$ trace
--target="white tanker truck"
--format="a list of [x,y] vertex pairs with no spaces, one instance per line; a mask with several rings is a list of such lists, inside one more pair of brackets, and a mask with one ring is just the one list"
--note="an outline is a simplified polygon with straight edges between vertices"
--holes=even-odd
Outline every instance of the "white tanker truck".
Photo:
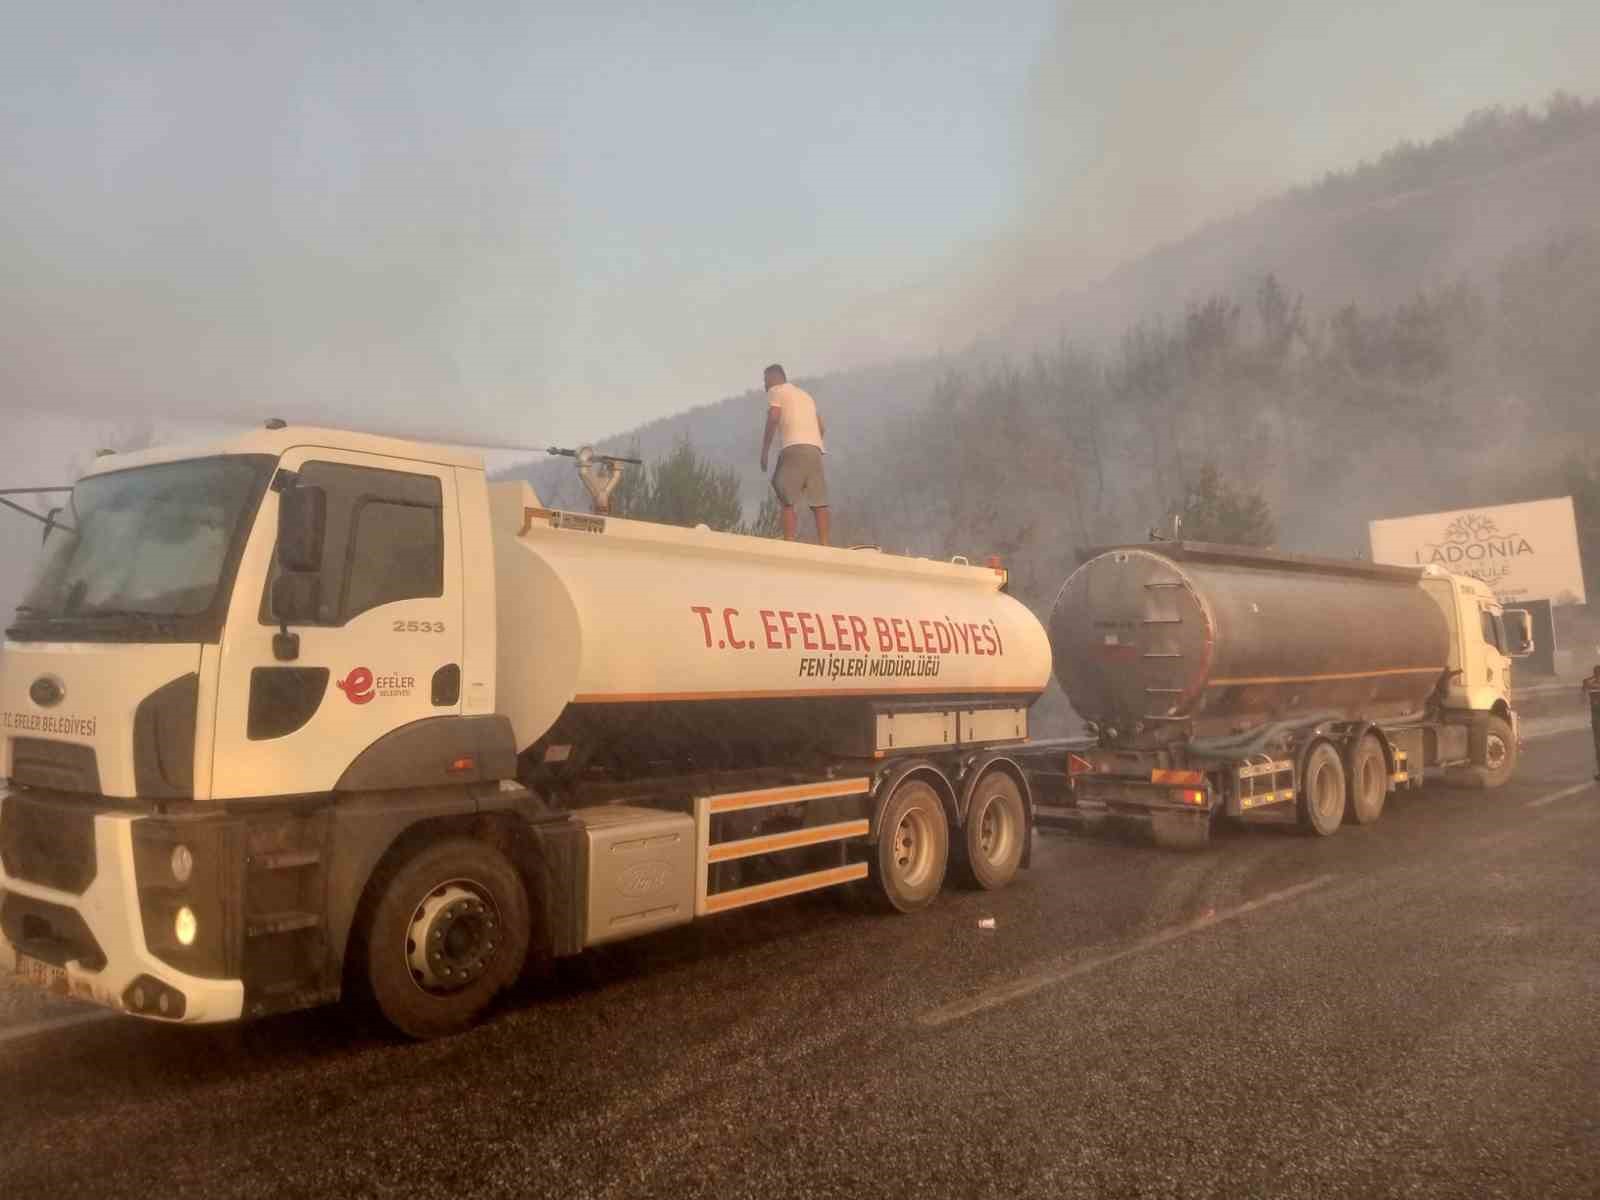
[[48,522],[43,570],[6,634],[0,674],[0,965],[47,987],[145,1018],[176,1023],[220,1022],[331,1002],[352,984],[399,1030],[421,1038],[465,1027],[534,959],[556,956],[800,892],[860,881],[889,909],[914,911],[940,892],[949,862],[976,887],[1003,887],[1030,855],[1033,803],[1014,751],[1051,670],[1047,635],[994,568],[794,544],[549,510],[524,483],[489,485],[479,458],[442,446],[276,423],[210,448],[102,457]]

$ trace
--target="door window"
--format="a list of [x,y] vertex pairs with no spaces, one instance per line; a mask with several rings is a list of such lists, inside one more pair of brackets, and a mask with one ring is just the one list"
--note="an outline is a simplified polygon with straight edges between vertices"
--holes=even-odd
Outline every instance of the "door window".
[[1480,610],[1482,634],[1483,641],[1497,650],[1504,654],[1504,642],[1498,618],[1489,609]]
[[[299,469],[301,483],[323,487],[327,496],[327,517],[316,624],[338,626],[375,607],[402,600],[444,595],[442,488],[434,476],[309,460]],[[261,614],[262,623],[271,624],[270,600],[272,580],[269,576]]]

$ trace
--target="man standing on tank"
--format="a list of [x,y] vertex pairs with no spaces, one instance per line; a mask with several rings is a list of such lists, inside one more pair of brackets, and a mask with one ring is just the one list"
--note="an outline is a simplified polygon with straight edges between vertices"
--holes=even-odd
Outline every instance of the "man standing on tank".
[[829,545],[830,513],[823,463],[825,426],[811,395],[787,381],[784,367],[774,363],[764,370],[764,384],[768,399],[768,412],[760,458],[761,470],[767,471],[770,447],[775,433],[781,436],[779,457],[771,482],[781,505],[784,535],[790,541],[796,540],[798,523],[795,506],[802,499],[812,508],[819,545]]
[[1582,682],[1583,689],[1589,702],[1592,732],[1596,757],[1596,770],[1595,779],[1600,781],[1600,664],[1596,664],[1593,673]]

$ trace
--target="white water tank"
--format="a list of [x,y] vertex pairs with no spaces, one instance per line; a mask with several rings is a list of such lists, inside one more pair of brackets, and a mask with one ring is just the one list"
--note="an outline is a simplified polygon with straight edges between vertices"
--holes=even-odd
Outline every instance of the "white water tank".
[[719,762],[738,752],[839,751],[841,739],[883,710],[1024,708],[1038,698],[1051,674],[1049,639],[1031,611],[1002,591],[1004,576],[995,569],[545,510],[526,483],[492,485],[498,620],[497,709],[511,718],[519,747],[559,757],[579,751],[612,757],[684,756]]

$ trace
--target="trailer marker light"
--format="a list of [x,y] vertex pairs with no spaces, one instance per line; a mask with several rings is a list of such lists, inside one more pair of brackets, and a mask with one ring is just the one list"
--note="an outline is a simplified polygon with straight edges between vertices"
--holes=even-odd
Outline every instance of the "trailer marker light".
[[1205,806],[1205,794],[1204,790],[1186,789],[1178,792],[1178,797],[1181,803],[1193,806]]
[[1069,753],[1067,757],[1068,774],[1073,775],[1092,772],[1094,767],[1091,761],[1075,753]]
[[192,946],[197,936],[197,919],[192,909],[187,906],[178,908],[174,921],[174,933],[179,944],[185,947]]
[[453,759],[448,768],[450,774],[460,774],[472,771],[475,767],[475,760],[472,756],[464,755]]
[[178,884],[186,884],[191,878],[194,865],[194,859],[191,850],[185,845],[180,843],[174,847],[171,854],[170,865],[173,877]]

